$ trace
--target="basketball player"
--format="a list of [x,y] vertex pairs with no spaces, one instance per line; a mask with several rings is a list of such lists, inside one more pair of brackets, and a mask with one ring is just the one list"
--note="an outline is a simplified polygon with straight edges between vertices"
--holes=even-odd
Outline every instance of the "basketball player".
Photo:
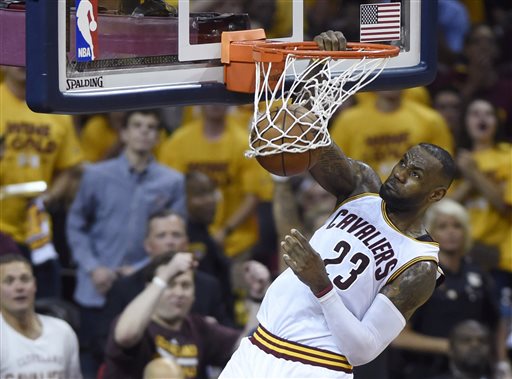
[[[381,186],[378,176],[370,167],[349,158],[334,144],[321,150],[319,161],[309,172],[323,187],[337,197],[338,207],[308,242],[298,230],[292,230],[281,243],[283,258],[289,267],[275,280],[266,293],[258,314],[259,326],[250,338],[245,338],[221,374],[220,378],[293,377],[353,378],[352,367],[372,361],[399,334],[414,311],[430,297],[435,287],[438,274],[438,245],[432,241],[422,224],[423,215],[430,205],[442,199],[451,183],[455,168],[453,160],[446,151],[435,145],[422,143],[411,148],[394,167],[389,178]],[[320,47],[326,50],[344,49],[347,42],[341,33],[328,31],[315,38]]]

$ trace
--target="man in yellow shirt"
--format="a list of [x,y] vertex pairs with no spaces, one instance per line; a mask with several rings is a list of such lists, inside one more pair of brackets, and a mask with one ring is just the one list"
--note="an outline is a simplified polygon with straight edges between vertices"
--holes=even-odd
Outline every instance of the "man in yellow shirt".
[[[26,77],[24,68],[3,67],[5,81],[0,84],[0,133],[5,139],[5,152],[0,164],[0,186],[36,181],[45,181],[50,189],[44,194],[44,202],[46,206],[59,205],[74,194],[69,193],[68,184],[74,181],[79,172],[79,166],[82,160],[82,154],[70,116],[33,113],[25,103],[25,89]],[[30,199],[22,197],[8,197],[0,201],[0,230],[9,235],[20,245],[25,245],[28,237],[27,218]],[[50,279],[59,280],[55,269],[44,268],[47,264],[56,263],[55,255],[50,259],[32,256],[33,263],[40,263],[34,270],[40,284],[38,294],[43,296],[48,280],[40,276],[42,272],[49,270]]]
[[377,91],[375,101],[365,101],[343,112],[333,123],[331,135],[335,143],[339,145],[347,155],[370,165],[379,175],[384,180],[390,173],[393,166],[410,147],[422,142],[436,144],[453,154],[453,139],[445,122],[439,113],[424,105],[403,98],[402,91]]
[[247,146],[247,134],[237,125],[226,122],[226,107],[219,105],[209,105],[202,108],[204,117],[181,127],[163,144],[159,158],[161,162],[185,173],[195,170],[203,172],[213,180],[220,190],[222,196],[218,206],[214,222],[211,228],[216,241],[223,245],[227,256],[234,257],[246,252],[254,245],[258,237],[258,232],[255,211],[257,205],[262,169],[254,159],[248,159],[243,156]]

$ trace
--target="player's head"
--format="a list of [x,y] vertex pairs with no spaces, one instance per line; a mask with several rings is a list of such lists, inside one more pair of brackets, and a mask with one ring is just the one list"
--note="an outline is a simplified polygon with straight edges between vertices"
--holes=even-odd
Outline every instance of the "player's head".
[[217,206],[218,199],[216,187],[213,181],[205,174],[198,171],[191,171],[186,176],[186,193],[188,217],[193,222],[205,225],[209,225],[213,222]]
[[4,255],[0,257],[0,309],[3,313],[7,313],[14,316],[21,316],[26,313],[34,311],[34,305],[36,289],[36,284],[30,263],[22,255],[13,253]]
[[161,120],[158,112],[154,110],[136,110],[127,113],[123,127],[121,131],[121,138],[127,149],[135,153],[147,153],[151,151],[157,143],[159,135],[159,131]]
[[394,167],[390,175],[380,188],[380,195],[386,202],[389,209],[397,211],[409,212],[414,211],[423,211],[427,209],[429,205],[442,199],[445,195],[453,179],[456,169],[455,163],[448,152],[436,145],[425,143],[421,143],[409,149]]
[[[164,321],[166,324],[173,325],[182,321],[189,313],[195,299],[194,270],[190,269],[179,274],[170,279],[167,287],[160,298],[154,314],[158,318]],[[175,253],[169,253],[156,257],[145,270],[146,283],[150,283],[153,277],[157,274],[159,267],[168,264],[174,257]]]
[[170,252],[186,251],[188,248],[188,238],[185,221],[181,215],[171,211],[165,210],[151,215],[148,221],[146,236],[144,242],[144,246],[146,251],[150,257],[155,257]]

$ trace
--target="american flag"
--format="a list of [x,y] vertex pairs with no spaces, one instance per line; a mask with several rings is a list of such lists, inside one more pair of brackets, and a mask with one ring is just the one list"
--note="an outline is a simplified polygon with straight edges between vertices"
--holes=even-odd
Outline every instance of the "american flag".
[[361,4],[360,9],[360,41],[363,42],[390,41],[395,40],[400,40],[400,17],[401,3],[397,2],[392,3],[366,4]]

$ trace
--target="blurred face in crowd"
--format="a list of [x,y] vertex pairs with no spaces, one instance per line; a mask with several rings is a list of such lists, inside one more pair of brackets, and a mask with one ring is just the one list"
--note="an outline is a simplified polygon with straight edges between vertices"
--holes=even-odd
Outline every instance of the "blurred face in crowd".
[[475,321],[469,321],[457,327],[450,341],[451,347],[451,357],[455,364],[465,372],[472,372],[476,373],[485,371],[490,362],[491,352],[491,347],[489,335],[487,331],[482,325]]
[[141,154],[150,152],[157,143],[159,135],[159,119],[153,114],[147,114],[135,112],[136,113],[131,114],[127,121],[127,124],[121,132],[121,137],[127,149],[135,153]]
[[217,192],[213,182],[207,175],[200,173],[196,173],[193,178],[188,181],[186,187],[187,191],[186,195],[188,216],[191,221],[199,223],[203,225],[210,225],[213,221],[215,215],[217,203]]
[[465,119],[467,132],[472,142],[488,144],[492,144],[494,140],[494,137],[497,131],[497,119],[494,107],[487,101],[483,100],[474,100],[468,106]]
[[23,262],[16,261],[0,265],[0,307],[1,311],[14,315],[21,315],[34,309],[34,302],[36,290],[36,283],[30,266]]
[[224,105],[216,104],[212,104],[210,105],[205,105],[202,107],[202,111],[205,119],[210,121],[212,122],[221,123],[223,124],[227,112],[228,106]]
[[479,25],[473,29],[467,39],[464,52],[471,63],[476,63],[483,68],[491,69],[493,63],[499,55],[499,50],[494,33],[490,27],[486,25]]
[[186,251],[188,248],[188,239],[185,222],[180,216],[172,214],[166,217],[154,218],[150,221],[148,233],[144,243],[145,249],[150,257],[155,257],[170,252]]
[[376,93],[379,98],[386,99],[386,100],[396,102],[400,100],[402,96],[402,91],[400,90],[392,90],[388,91],[380,91],[376,92]]
[[189,270],[172,278],[161,296],[155,312],[155,316],[170,325],[181,322],[188,314],[193,304],[195,298],[194,295],[194,278],[193,270]]
[[461,117],[461,98],[458,94],[453,91],[445,91],[438,92],[434,100],[434,107],[443,117],[447,123],[450,128],[453,135],[458,136],[460,132],[459,128]]
[[429,232],[434,240],[438,242],[440,246],[440,250],[447,253],[464,253],[465,251],[466,231],[461,221],[454,216],[441,213],[437,215]]

